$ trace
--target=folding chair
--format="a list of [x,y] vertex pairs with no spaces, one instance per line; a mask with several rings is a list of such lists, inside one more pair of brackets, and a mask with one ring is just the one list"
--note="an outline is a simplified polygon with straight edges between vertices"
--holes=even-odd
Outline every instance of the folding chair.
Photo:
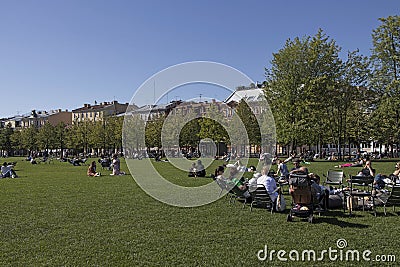
[[220,197],[224,190],[229,191],[229,189],[228,185],[225,180],[214,178],[216,179],[214,179],[217,184],[220,188],[221,190],[219,194],[219,198]]
[[386,206],[392,205],[393,207],[393,212],[395,212],[395,205],[400,206],[400,186],[399,185],[395,185],[391,186],[390,194],[383,194],[379,196],[374,197],[374,202],[377,200],[382,202],[384,207],[384,212],[385,216],[387,215],[386,208]]
[[243,207],[242,205],[243,209],[247,203],[247,199],[244,194],[247,191],[244,191],[240,190],[236,185],[229,191],[230,197],[229,202],[230,200],[230,204],[232,200],[233,205],[235,203],[234,201],[236,200],[243,201]]
[[[352,215],[353,206],[352,208],[353,201],[353,197],[355,197],[362,198],[362,202],[363,212],[365,209],[365,197],[371,197],[372,193],[370,189],[372,189],[372,185],[374,180],[374,176],[350,176],[350,179],[348,180],[350,187],[350,189],[345,196],[344,201],[346,201],[346,198],[350,198],[350,203],[349,201],[351,207],[347,207],[349,208],[349,214]],[[356,190],[360,188],[358,187],[362,187],[362,190]]]
[[252,211],[253,205],[256,205],[258,207],[264,207],[268,209],[270,209],[272,215],[273,211],[273,208],[274,204],[269,195],[264,185],[257,185],[257,187],[255,191],[251,192],[252,200],[250,207],[250,211]]
[[326,176],[326,181],[323,183],[326,185],[335,185],[341,187],[343,183],[343,179],[345,176],[343,172],[343,170],[328,170],[327,175],[324,174],[325,178]]

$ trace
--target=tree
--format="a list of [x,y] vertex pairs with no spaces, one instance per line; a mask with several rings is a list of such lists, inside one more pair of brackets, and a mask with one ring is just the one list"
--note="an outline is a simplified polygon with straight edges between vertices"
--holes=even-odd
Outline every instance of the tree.
[[158,116],[157,116],[151,120],[147,121],[145,128],[145,143],[147,148],[149,149],[155,147],[159,149],[162,147],[161,136],[162,127],[166,116],[160,115]]
[[24,154],[23,150],[26,148],[23,145],[21,140],[22,140],[21,136],[21,131],[17,130],[14,130],[13,133],[10,138],[12,146],[13,151],[18,150],[18,155]]
[[28,150],[28,154],[32,154],[33,152],[38,151],[37,139],[38,131],[36,127],[30,126],[32,127],[26,128],[21,130],[21,143],[22,147]]
[[6,155],[11,155],[13,144],[12,136],[13,134],[13,130],[10,125],[8,125],[4,128],[0,129],[0,149],[2,153],[1,154],[3,155],[8,154]]
[[265,94],[273,112],[277,128],[278,143],[289,145],[294,149],[299,145],[305,144],[316,143],[325,133],[325,127],[327,124],[325,106],[331,102],[329,96],[333,95],[333,89],[341,75],[342,63],[338,55],[340,48],[336,44],[336,42],[325,35],[320,29],[314,37],[295,38],[294,40],[287,39],[284,47],[277,53],[273,54],[272,66],[270,70],[266,69],[266,85]]
[[220,147],[219,143],[223,143],[226,145],[230,145],[230,138],[227,130],[229,126],[229,122],[227,118],[223,116],[221,112],[220,112],[217,107],[213,102],[210,107],[205,116],[199,120],[200,127],[199,136],[200,139],[211,139],[216,143],[217,147],[217,153],[219,156],[219,147]]
[[[400,137],[399,139],[400,119],[400,112],[398,108],[400,103],[400,79],[399,75],[400,65],[400,16],[390,16],[386,18],[380,18],[381,24],[378,28],[373,31],[372,36],[373,45],[371,59],[373,70],[371,80],[371,86],[378,97],[376,98],[373,117],[375,126],[379,125],[382,129],[376,138],[381,140],[385,138],[388,145],[395,143],[399,148]],[[393,145],[392,150],[393,153]]]
[[243,123],[245,127],[249,137],[249,141],[250,145],[260,145],[261,141],[261,137],[260,128],[258,124],[257,119],[248,104],[242,99],[238,104],[236,108],[236,113],[239,117]]
[[189,122],[185,124],[180,132],[179,137],[179,143],[180,147],[192,148],[196,148],[198,145],[200,141],[199,134],[201,129],[199,119],[194,119],[189,121]]
[[123,117],[110,117],[106,119],[106,128],[105,126],[106,132],[106,136],[107,144],[109,144],[109,147],[113,149],[115,151],[113,152],[121,151],[122,145],[122,133],[123,121]]
[[236,113],[240,119],[244,126],[246,130],[246,134],[248,135],[248,140],[250,147],[253,146],[260,146],[261,144],[261,136],[260,127],[257,121],[256,117],[247,103],[242,99],[238,104],[236,108]]
[[142,151],[145,147],[145,120],[141,119],[140,115],[130,115],[124,117],[123,131],[124,153],[131,156],[136,152]]
[[68,126],[63,122],[61,122],[54,127],[55,143],[55,147],[59,149],[60,151],[60,157],[63,158],[64,158],[64,150],[66,146],[67,139],[68,133]]
[[47,122],[38,130],[37,139],[38,149],[43,150],[49,151],[47,150],[55,148],[55,141],[56,143],[55,136],[55,129],[53,125],[52,125],[48,122]]

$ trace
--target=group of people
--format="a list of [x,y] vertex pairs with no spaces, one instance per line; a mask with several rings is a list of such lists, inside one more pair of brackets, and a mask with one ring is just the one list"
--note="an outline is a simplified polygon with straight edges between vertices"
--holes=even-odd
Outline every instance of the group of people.
[[[111,163],[112,173],[109,175],[125,175],[125,172],[121,171],[120,166],[120,159],[119,159],[117,154],[113,154]],[[87,173],[87,175],[92,177],[95,176],[101,176],[101,173],[96,171],[96,161],[92,161],[88,168]]]
[[[256,172],[255,167],[247,168],[241,164],[239,159],[235,164],[225,164],[219,167],[215,170],[214,179],[219,179],[223,180],[233,187],[235,187],[241,191],[243,196],[247,198],[247,202],[251,201],[251,192],[255,190],[258,186],[263,185],[271,198],[275,205],[280,193],[279,185],[289,183],[289,178],[293,174],[305,175],[308,179],[311,193],[311,199],[312,203],[324,209],[329,208],[337,208],[342,206],[343,202],[343,190],[348,190],[348,188],[340,189],[321,185],[321,180],[320,176],[314,173],[310,173],[307,168],[301,165],[301,160],[294,160],[292,156],[285,160],[276,159],[277,169],[277,173],[275,173],[266,166],[262,168],[261,173]],[[400,161],[396,165],[395,170],[391,175],[376,174],[376,170],[373,168],[370,160],[356,162],[358,166],[363,166],[356,176],[363,176],[374,177],[372,195],[375,196],[381,192],[385,187],[387,183],[400,183]],[[248,181],[242,177],[238,177],[239,174],[245,172],[254,172],[253,177]],[[290,195],[294,196],[294,192],[297,187],[290,186],[289,191]],[[289,162],[293,162],[293,167],[289,170],[287,164]],[[230,172],[225,172],[227,168]]]
[[[239,191],[241,195],[245,198],[247,203],[250,203],[252,200],[251,192],[255,191],[258,186],[264,186],[270,197],[273,203],[274,210],[276,206],[276,202],[280,192],[275,180],[272,175],[271,175],[267,166],[263,167],[261,173],[254,173],[253,177],[248,181],[241,176],[242,170],[236,165],[232,164],[228,164],[219,166],[215,171],[213,178],[216,180],[226,184],[228,188],[234,188]],[[255,168],[250,169],[248,170],[255,172]]]
[[194,161],[189,169],[189,172],[188,177],[205,177],[206,175],[206,171],[204,165],[203,165],[201,160],[197,160],[197,163],[195,162]]
[[368,160],[367,160],[364,167],[358,174],[358,176],[373,177],[374,177],[373,186],[373,194],[378,194],[380,190],[384,189],[386,185],[390,183],[393,184],[399,183],[400,167],[400,162],[396,162],[395,169],[392,174],[388,175],[383,174],[379,173],[377,175],[375,170],[372,166],[372,162]]

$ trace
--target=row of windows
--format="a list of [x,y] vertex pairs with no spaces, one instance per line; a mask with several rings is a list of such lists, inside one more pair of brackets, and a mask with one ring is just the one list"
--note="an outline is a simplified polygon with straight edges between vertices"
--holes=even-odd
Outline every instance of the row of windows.
[[[337,148],[336,144],[326,144],[321,147],[324,149],[335,149]],[[366,148],[371,148],[372,146],[372,144],[370,143],[361,143],[361,149]],[[349,148],[349,145],[347,144],[342,144],[342,148]],[[356,149],[357,147],[356,145],[352,144],[351,143],[350,148],[352,148]]]
[[74,113],[73,117],[74,119],[85,118],[91,118],[102,117],[102,113],[100,112],[90,112],[88,113]]

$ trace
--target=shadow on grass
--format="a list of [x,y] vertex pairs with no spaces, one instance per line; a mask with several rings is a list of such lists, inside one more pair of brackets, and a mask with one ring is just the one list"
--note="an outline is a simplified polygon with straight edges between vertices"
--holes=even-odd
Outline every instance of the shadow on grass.
[[387,208],[387,211],[386,216],[383,211],[376,212],[376,216],[379,217],[395,217],[400,216],[400,211],[397,211],[393,212],[393,209],[388,210]]
[[370,227],[369,225],[357,223],[350,222],[342,220],[336,217],[319,217],[314,220],[315,224],[324,223],[328,223],[328,224],[340,226],[342,228],[358,228],[362,229]]
[[355,228],[364,229],[370,227],[370,225],[353,222],[350,222],[345,220],[341,220],[341,218],[343,218],[354,219],[359,218],[364,216],[358,214],[354,214],[354,212],[350,217],[348,214],[344,214],[343,211],[334,210],[330,210],[324,213],[321,213],[321,216],[316,217],[314,221],[316,223],[314,224],[327,223],[333,225],[339,226],[342,228]]
[[[363,217],[363,216],[355,214],[354,214],[350,217],[343,214],[343,212],[337,211],[324,211],[326,212],[321,212],[318,216],[319,212],[314,212],[313,224],[318,224],[325,223],[333,225],[339,226],[342,228],[355,228],[364,229],[370,227],[370,225],[369,225],[342,220],[339,218],[349,218],[353,219],[359,217]],[[307,222],[307,218],[303,218],[294,216],[297,218],[290,223],[301,222]],[[290,213],[288,212],[281,212],[284,213]]]

